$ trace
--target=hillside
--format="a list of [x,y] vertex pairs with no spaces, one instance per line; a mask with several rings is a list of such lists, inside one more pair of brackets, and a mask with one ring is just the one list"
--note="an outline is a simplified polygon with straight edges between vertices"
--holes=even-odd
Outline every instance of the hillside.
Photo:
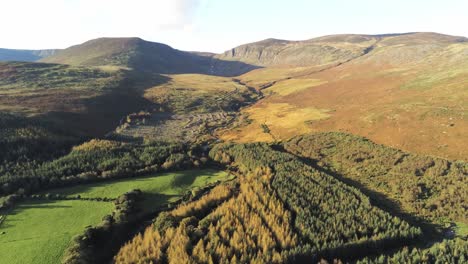
[[[132,106],[133,99],[138,96],[138,91],[121,87],[128,80],[128,72],[110,68],[71,66],[56,64],[21,62],[0,63],[0,110],[7,112],[30,116],[41,116],[60,120],[68,128],[84,132],[90,135],[100,135],[112,129],[117,123],[121,116],[128,113],[124,110]],[[111,105],[117,101],[120,95],[125,102],[120,109],[114,109]],[[138,108],[143,105],[139,104]]]
[[275,39],[268,39],[258,42],[241,45],[215,57],[226,60],[240,61],[254,65],[261,66],[321,66],[346,62],[368,53],[378,46],[417,44],[452,43],[466,42],[468,39],[461,37],[456,37],[432,33],[408,33],[404,34],[364,35],[349,34],[326,36],[303,41],[291,41]]
[[0,48],[0,61],[22,61],[31,62],[39,60],[53,55],[60,51],[56,49],[38,50],[26,50],[8,49],[4,49]]
[[[237,75],[246,72],[255,67],[239,62],[224,62],[218,59],[212,58],[212,54],[180,51],[164,44],[146,41],[139,38],[98,38],[66,49],[54,55],[40,60],[43,62],[87,66],[117,66],[129,69],[140,71],[156,73],[200,73],[218,75]],[[214,67],[215,64],[219,66]]]
[[237,60],[260,66],[276,66],[280,65],[287,66],[322,66],[330,64],[342,63],[366,53],[369,48],[378,41],[378,37],[368,36],[355,36],[348,35],[340,37],[319,39],[315,39],[304,41],[290,41],[274,39],[269,39],[249,44],[242,45],[217,56],[219,59],[233,60]]
[[[403,34],[368,36],[352,35],[328,36],[298,43],[271,41],[264,49],[275,49],[281,45],[285,45],[284,50],[264,63],[273,63],[273,58],[280,59],[283,53],[293,48],[310,45],[314,47],[332,46],[355,51],[353,57],[342,56],[333,63],[326,66],[312,60],[307,60],[309,64],[298,67],[278,65],[255,70],[238,77],[241,82],[262,91],[266,98],[249,108],[242,110],[251,121],[242,128],[225,132],[221,137],[227,140],[248,141],[284,139],[303,133],[325,131],[345,131],[367,137],[383,144],[419,153],[436,155],[456,159],[468,159],[468,149],[463,147],[468,138],[465,132],[468,128],[468,89],[468,42],[466,38],[449,36],[432,33],[409,33]],[[239,59],[256,65],[262,62],[247,55]],[[262,132],[262,124],[266,124],[272,132],[266,134]],[[280,63],[287,64],[288,60]],[[296,60],[297,65],[302,65]]]

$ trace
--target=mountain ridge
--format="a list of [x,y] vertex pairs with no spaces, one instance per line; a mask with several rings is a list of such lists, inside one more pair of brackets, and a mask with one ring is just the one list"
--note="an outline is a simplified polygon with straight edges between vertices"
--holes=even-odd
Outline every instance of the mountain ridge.
[[468,42],[468,38],[464,37],[454,36],[430,32],[412,32],[410,33],[397,33],[372,35],[358,34],[344,34],[328,35],[310,39],[295,41],[275,39],[271,38],[238,46],[215,56],[217,58],[224,60],[229,60],[240,61],[254,65],[263,67],[276,66],[312,66],[342,63],[366,53],[371,49],[375,48],[378,42],[379,46],[400,45],[439,45]]
[[140,71],[166,74],[185,73],[197,73],[226,76],[235,76],[246,72],[252,69],[257,68],[242,62],[228,61],[223,61],[214,57],[212,53],[196,52],[188,52],[175,49],[168,45],[162,43],[146,41],[140,38],[132,37],[134,38],[101,38],[90,40],[81,44],[72,46],[52,56],[40,60],[41,62],[66,64],[84,66],[115,66]]

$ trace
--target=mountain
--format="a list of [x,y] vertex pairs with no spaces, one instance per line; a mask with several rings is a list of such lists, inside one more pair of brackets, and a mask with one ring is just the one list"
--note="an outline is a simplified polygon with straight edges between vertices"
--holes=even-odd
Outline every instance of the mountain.
[[[468,42],[467,38],[431,33],[406,33],[402,34],[368,35],[339,35],[327,36],[299,42],[270,40],[244,45],[218,56],[227,60],[237,60],[264,67],[236,77],[243,83],[259,90],[267,97],[242,111],[252,120],[243,129],[225,132],[224,139],[243,141],[272,141],[310,132],[344,131],[367,137],[379,143],[419,153],[436,155],[456,159],[467,159],[468,150],[462,146],[468,139],[465,132],[468,128],[468,54]],[[262,124],[269,126],[270,135],[262,132]]]
[[37,60],[51,56],[55,54],[60,50],[56,49],[34,50],[26,50],[8,49],[4,49],[0,48],[0,61],[24,61],[28,62],[37,61]]
[[402,34],[364,35],[349,34],[326,36],[303,41],[291,41],[275,39],[269,39],[239,46],[216,56],[218,59],[240,61],[259,66],[276,66],[280,65],[297,66],[316,66],[325,65],[333,63],[342,63],[366,54],[376,47],[396,44],[407,45],[431,45],[435,43],[444,44],[465,42],[468,40],[463,37],[457,37],[433,33],[406,33]]
[[[244,142],[259,141],[273,141],[311,132],[344,131],[369,138],[379,143],[418,153],[465,160],[468,155],[468,150],[463,147],[466,140],[468,97],[468,42],[466,38],[433,33],[404,33],[398,34],[364,35],[351,34],[327,36],[301,41],[270,39],[240,46],[222,54],[180,51],[163,44],[145,41],[138,38],[99,38],[63,50],[40,61],[54,64],[6,64],[1,67],[8,78],[0,86],[3,97],[0,101],[3,109],[16,109],[24,113],[67,113],[65,120],[72,120],[69,115],[79,113],[81,117],[72,122],[81,127],[92,128],[101,135],[113,129],[123,115],[146,108],[177,109],[202,109],[206,101],[216,106],[218,101],[252,102],[247,97],[255,97],[256,103],[242,109],[237,129],[218,131],[220,138]],[[202,75],[236,76],[228,79],[206,78]],[[123,110],[108,117],[117,103]],[[109,120],[104,129],[99,126],[102,120]],[[70,64],[71,68],[60,68],[57,64]],[[73,103],[64,103],[63,98],[73,99]],[[89,97],[85,101],[81,94],[89,92]],[[243,94],[247,90],[259,96]],[[174,76],[188,73],[196,75]],[[89,122],[91,116],[98,121]],[[14,83],[17,78],[22,84]],[[91,83],[89,87],[82,83]]]
[[237,60],[259,66],[273,66],[277,65],[300,66],[320,65],[345,61],[364,53],[366,48],[373,43],[373,39],[366,40],[362,42],[345,45],[339,41],[340,45],[333,45],[329,43],[305,41],[290,41],[274,39],[267,39],[265,40],[240,46],[232,49],[216,57],[220,59],[229,60]]
[[42,59],[41,62],[88,66],[115,66],[134,69],[139,71],[168,74],[173,73],[200,73],[218,75],[236,75],[244,73],[257,67],[251,66],[241,62],[235,62],[231,61],[225,62],[215,58],[211,54],[207,53],[187,52],[174,49],[169,46],[164,44],[146,41],[139,38],[98,38],[66,49],[52,56]]

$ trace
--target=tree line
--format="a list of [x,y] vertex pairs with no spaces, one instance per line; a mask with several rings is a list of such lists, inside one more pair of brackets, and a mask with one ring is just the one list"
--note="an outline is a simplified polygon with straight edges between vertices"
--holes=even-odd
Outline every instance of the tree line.
[[98,181],[114,178],[132,177],[160,171],[186,168],[196,166],[201,166],[209,160],[203,156],[201,148],[197,146],[190,146],[178,143],[152,142],[141,144],[125,143],[106,140],[92,140],[82,145],[74,148],[70,153],[57,159],[41,163],[5,171],[0,176],[0,196],[21,192],[27,194],[51,188],[75,185],[82,183]]

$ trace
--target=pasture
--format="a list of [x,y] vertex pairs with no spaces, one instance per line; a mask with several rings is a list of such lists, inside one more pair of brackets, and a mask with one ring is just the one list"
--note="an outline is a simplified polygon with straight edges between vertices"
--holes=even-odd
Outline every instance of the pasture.
[[202,187],[214,182],[226,180],[230,177],[225,171],[205,170],[194,170],[174,172],[147,176],[142,177],[117,180],[110,182],[105,182],[86,184],[68,188],[57,189],[50,193],[64,195],[72,197],[79,195],[83,198],[116,198],[124,193],[134,189],[139,189],[144,193],[145,197],[143,209],[152,211],[151,210],[159,206],[169,202],[173,202],[180,198],[185,192],[191,189]]
[[[8,214],[4,222],[0,227],[0,263],[10,264],[21,263],[59,263],[63,253],[74,236],[82,232],[87,226],[99,224],[103,216],[110,213],[114,206],[112,202],[77,200],[29,200],[20,203]],[[213,182],[226,180],[230,177],[227,173],[213,170],[189,170],[142,177],[82,185],[74,187],[58,189],[48,192],[65,195],[75,196],[79,195],[83,198],[115,198],[124,193],[133,189],[141,189],[145,194],[145,199],[142,205],[146,211],[150,211],[165,203],[174,201],[181,197],[185,192],[193,188],[202,187]]]
[[108,202],[82,201],[45,201],[28,201],[20,204],[8,214],[5,221],[0,228],[0,263],[10,264],[21,263],[59,263],[62,254],[70,242],[72,237],[83,231],[86,226],[93,225],[100,223],[102,217],[112,211],[113,204]]

